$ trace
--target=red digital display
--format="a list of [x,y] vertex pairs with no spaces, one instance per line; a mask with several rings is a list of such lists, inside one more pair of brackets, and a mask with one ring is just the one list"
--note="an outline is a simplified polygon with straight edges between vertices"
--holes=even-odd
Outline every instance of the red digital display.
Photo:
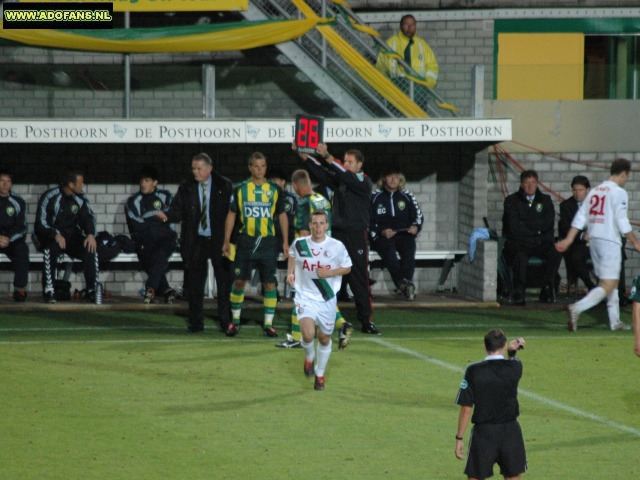
[[310,116],[300,114],[296,116],[295,142],[298,149],[298,152],[303,153],[311,154],[315,153],[318,146],[323,140],[323,129],[324,117]]

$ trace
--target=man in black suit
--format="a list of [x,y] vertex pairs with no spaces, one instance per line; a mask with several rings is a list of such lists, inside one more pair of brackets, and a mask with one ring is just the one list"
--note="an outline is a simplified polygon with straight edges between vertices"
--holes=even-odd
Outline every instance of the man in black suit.
[[[568,280],[574,279],[578,277],[582,280],[585,286],[590,290],[595,287],[590,275],[590,270],[586,262],[590,257],[588,232],[585,230],[579,234],[568,250],[564,253],[564,257],[567,269]],[[571,227],[571,223],[578,209],[581,205],[590,190],[590,183],[587,177],[579,175],[574,177],[571,184],[573,196],[564,201],[560,205],[560,219],[558,223],[558,232],[560,239],[564,239]]]
[[543,277],[544,285],[540,294],[540,301],[550,303],[556,302],[554,281],[562,259],[562,255],[556,251],[554,241],[555,212],[553,203],[550,196],[542,193],[538,187],[538,173],[532,170],[522,171],[520,178],[521,184],[519,191],[508,196],[504,202],[503,227],[503,235],[506,239],[503,253],[509,266],[513,268],[513,304],[517,306],[525,306],[525,291],[527,271],[529,258],[533,256],[546,260]]
[[211,158],[204,152],[193,157],[192,164],[193,179],[185,181],[180,185],[168,211],[155,213],[161,220],[173,223],[181,222],[180,250],[183,260],[188,291],[187,297],[189,302],[188,330],[194,334],[204,330],[203,304],[205,283],[207,278],[208,260],[211,259],[216,280],[218,309],[221,330],[225,333],[231,320],[230,292],[231,288],[231,261],[222,255],[222,247],[224,242],[225,222],[229,208],[233,189],[233,185],[230,180],[214,171]]

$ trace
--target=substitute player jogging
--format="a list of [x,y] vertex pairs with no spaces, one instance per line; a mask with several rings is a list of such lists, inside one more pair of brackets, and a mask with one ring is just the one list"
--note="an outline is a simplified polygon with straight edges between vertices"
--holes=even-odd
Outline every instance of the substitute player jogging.
[[[302,346],[305,352],[304,372],[307,377],[315,376],[314,390],[324,390],[325,370],[331,353],[332,343],[331,338],[335,325],[337,299],[336,295],[340,288],[343,276],[350,272],[352,263],[345,247],[341,242],[325,235],[329,225],[327,214],[321,210],[312,213],[310,225],[311,235],[296,239],[289,251],[287,283],[296,288],[295,306],[302,333]],[[314,369],[316,354],[313,344],[317,326],[318,330],[317,362]]]
[[[300,198],[294,219],[295,238],[308,236],[310,233],[309,227],[311,220],[311,216],[316,210],[323,210],[327,215],[329,225],[325,235],[331,236],[331,203],[323,196],[313,190],[308,172],[305,170],[296,170],[292,176],[292,182],[295,192]],[[336,319],[335,327],[339,333],[339,348],[342,349],[346,348],[350,342],[353,331],[353,327],[351,323],[347,322],[342,315],[338,307],[336,306]],[[295,306],[294,306],[291,316],[292,329],[287,341],[276,344],[277,347],[288,348],[302,348],[301,341],[302,336]]]
[[586,225],[588,229],[590,253],[596,275],[600,279],[598,286],[590,291],[584,298],[568,307],[569,320],[568,325],[569,330],[575,332],[580,314],[607,299],[607,310],[611,330],[630,330],[629,326],[620,321],[618,292],[621,264],[621,236],[625,236],[635,249],[640,252],[640,244],[633,233],[627,216],[628,208],[628,196],[623,187],[629,178],[631,165],[628,160],[620,158],[613,161],[610,170],[610,179],[590,191],[575,215],[566,238],[555,245],[558,252],[565,252],[574,240],[576,236]]

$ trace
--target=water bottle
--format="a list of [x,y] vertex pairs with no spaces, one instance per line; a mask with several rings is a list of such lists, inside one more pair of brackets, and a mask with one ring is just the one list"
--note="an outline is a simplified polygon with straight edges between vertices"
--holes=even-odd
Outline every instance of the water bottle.
[[102,304],[103,296],[103,287],[102,283],[98,282],[96,283],[95,298],[95,303],[96,305],[100,305]]

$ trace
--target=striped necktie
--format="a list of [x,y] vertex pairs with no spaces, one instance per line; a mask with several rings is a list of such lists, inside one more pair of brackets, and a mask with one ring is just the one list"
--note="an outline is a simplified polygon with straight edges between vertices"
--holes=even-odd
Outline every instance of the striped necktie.
[[200,225],[203,230],[206,230],[208,225],[207,218],[207,185],[205,184],[201,184],[203,192],[202,195],[202,210],[200,222]]

